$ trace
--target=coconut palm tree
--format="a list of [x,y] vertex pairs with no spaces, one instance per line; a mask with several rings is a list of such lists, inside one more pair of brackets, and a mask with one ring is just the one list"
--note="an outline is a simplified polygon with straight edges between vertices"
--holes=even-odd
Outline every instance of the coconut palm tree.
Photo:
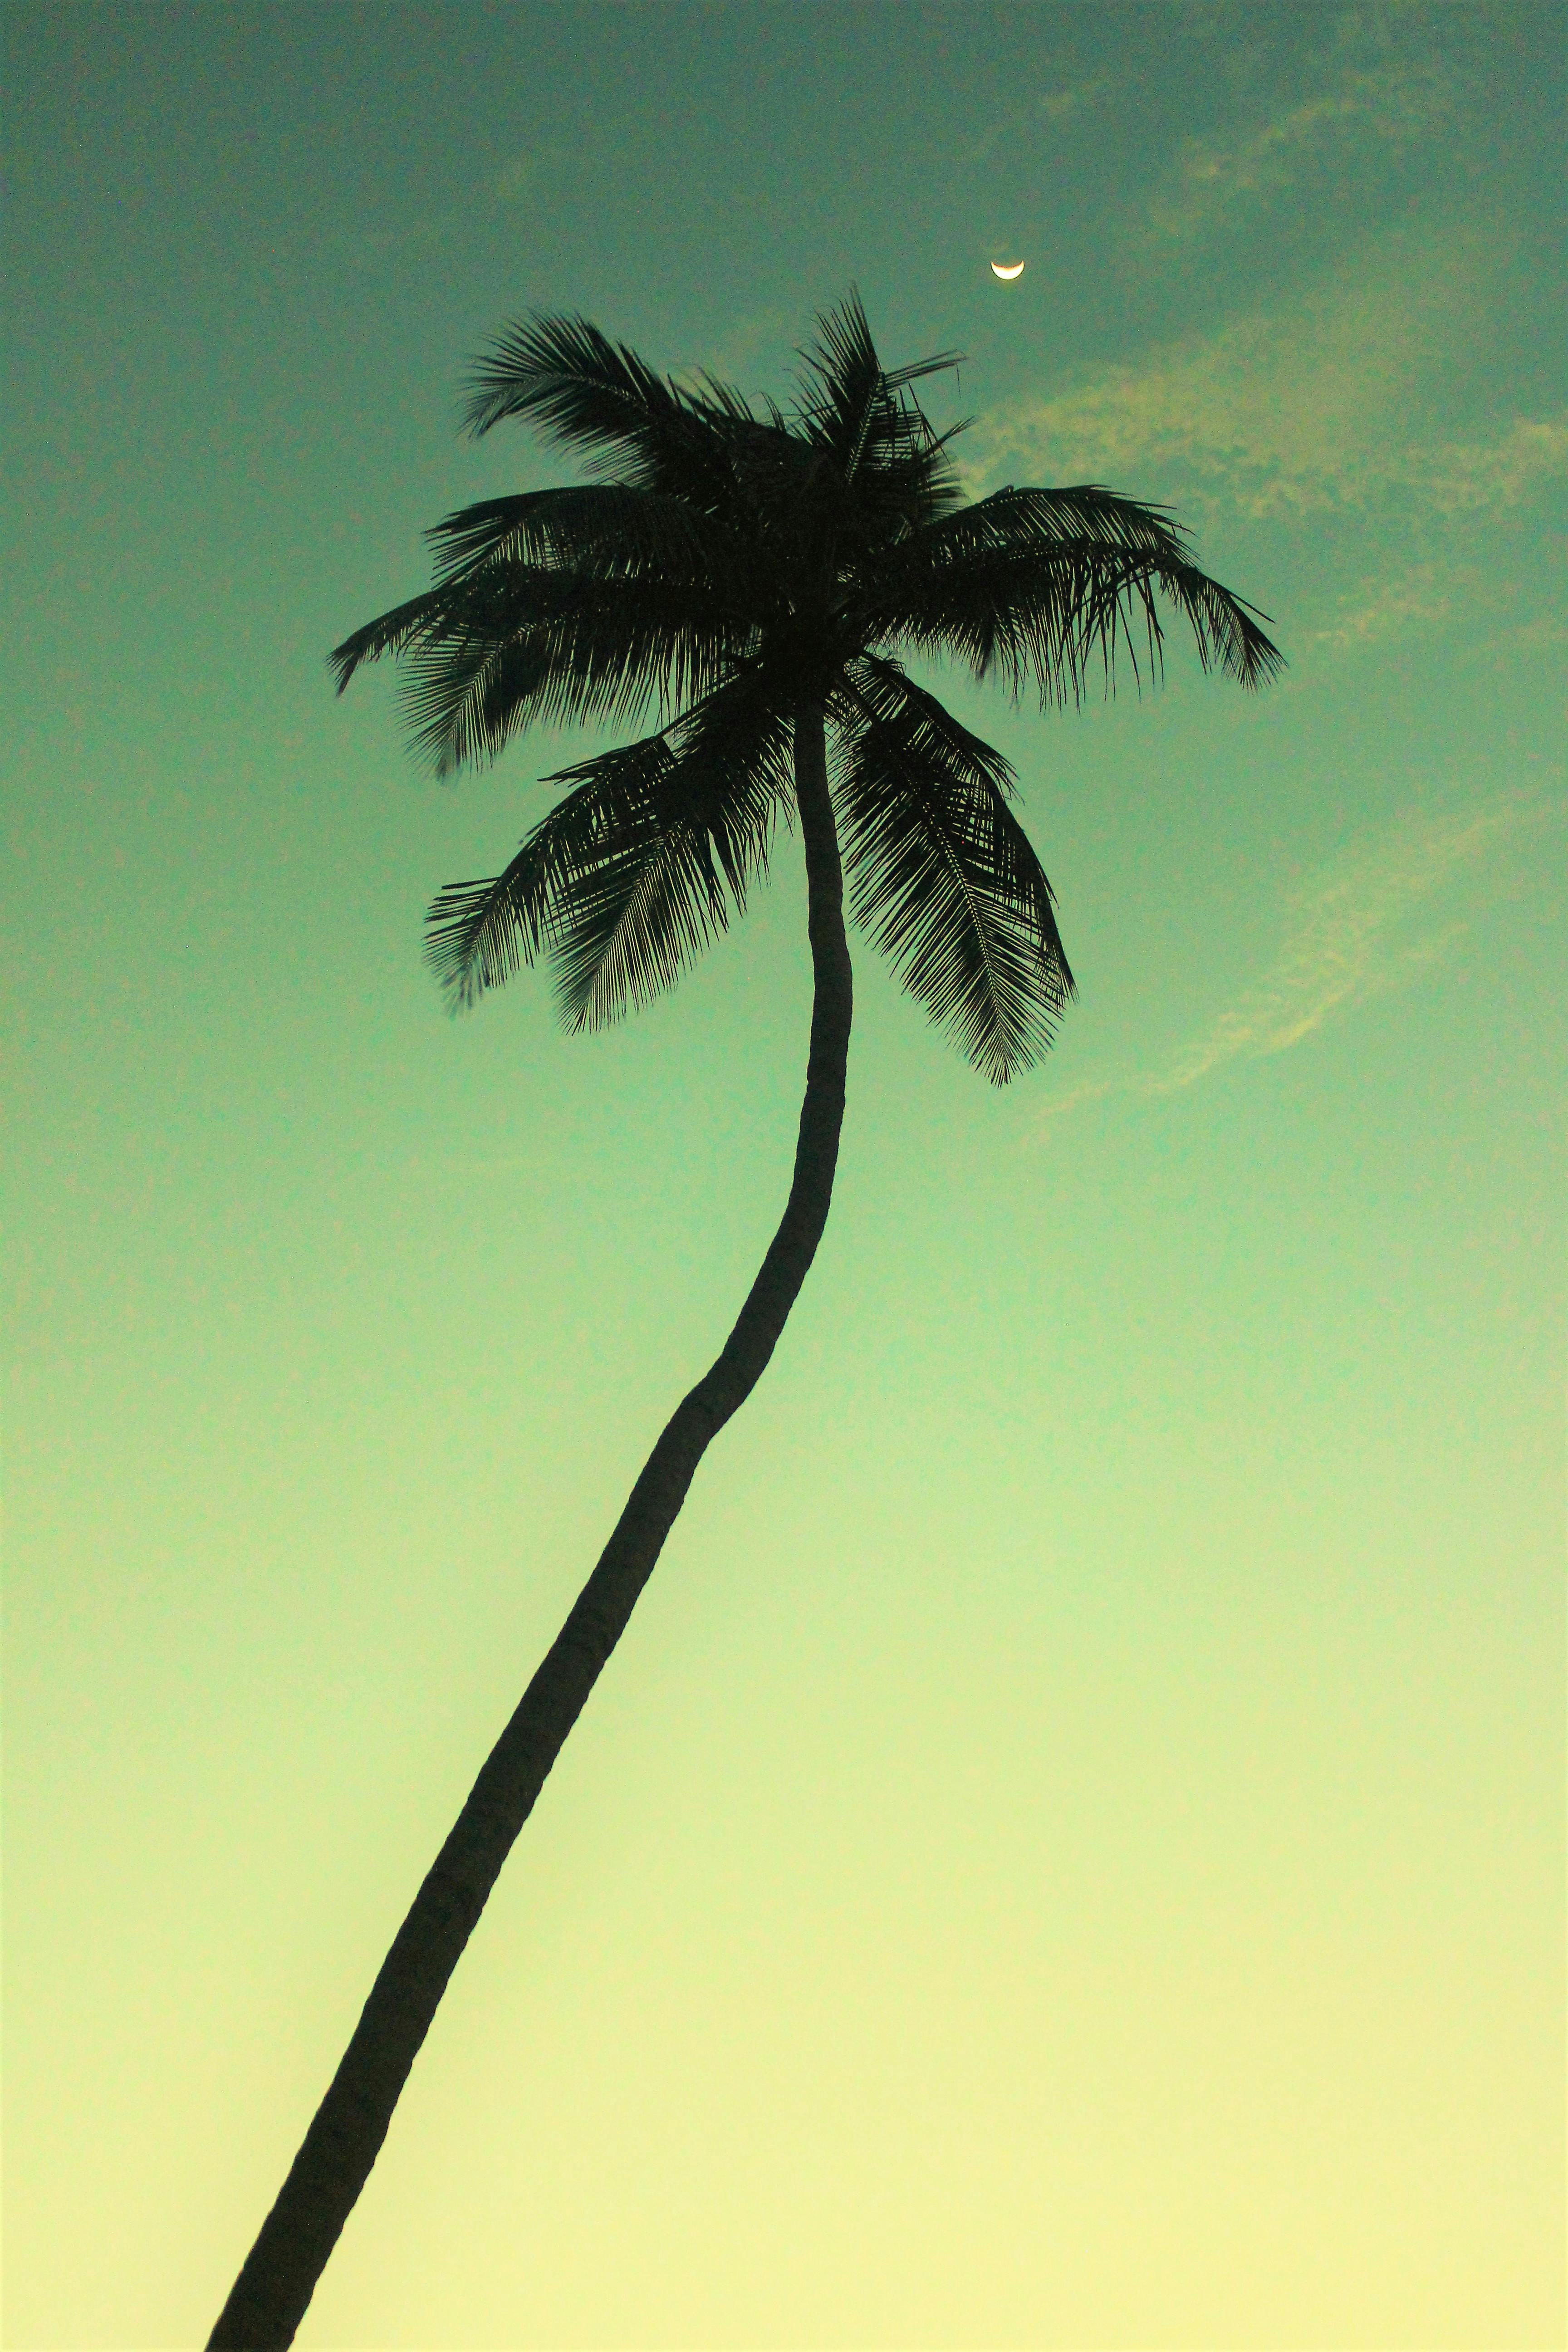
[[781,1223],[728,1340],[661,1433],[598,1562],[489,1759],[390,1949],[341,2064],[209,2341],[226,2348],[288,2346],[374,2161],[446,1985],[563,1741],[626,1624],[706,1449],[763,1372],[814,1256],[829,1210],[845,1096],[852,994],[843,898],[919,1001],[994,1083],[1004,1083],[1043,1051],[1073,986],[1047,877],[1012,805],[1010,767],[909,673],[909,658],[944,656],[1046,705],[1069,702],[1141,648],[1159,665],[1162,602],[1189,624],[1202,661],[1254,688],[1280,663],[1253,609],[1202,573],[1166,513],[1099,488],[1003,489],[972,503],[910,387],[957,362],[948,353],[892,372],[880,363],[858,297],[818,320],[792,411],[751,404],[711,377],[678,384],[577,317],[534,316],[510,330],[478,367],[466,421],[474,435],[521,417],[587,461],[588,482],[479,503],[435,527],[436,585],[347,637],[331,656],[341,691],[366,660],[402,657],[416,740],[439,773],[496,757],[529,723],[660,721],[656,730],[553,776],[563,793],[495,878],[447,887],[431,907],[427,952],[454,1004],[465,1006],[548,950],[569,1027],[595,1027],[668,985],[764,875],[778,827],[800,822],[815,992],[794,1179]]

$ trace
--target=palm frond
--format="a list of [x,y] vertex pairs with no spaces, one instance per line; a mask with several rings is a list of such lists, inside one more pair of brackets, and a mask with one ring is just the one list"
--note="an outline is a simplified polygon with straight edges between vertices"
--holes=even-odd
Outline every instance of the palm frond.
[[336,680],[336,690],[341,696],[362,664],[387,653],[399,654],[411,646],[439,614],[440,591],[426,591],[359,628],[332,650],[327,660]]
[[1095,484],[1049,488],[1007,486],[966,506],[962,513],[928,535],[931,561],[952,562],[981,547],[1050,549],[1086,542],[1184,562],[1191,554],[1188,535],[1163,507],[1133,499]]
[[404,698],[416,750],[439,776],[467,762],[492,759],[527,723],[627,720],[654,702],[667,711],[712,689],[755,635],[743,618],[727,613],[705,579],[672,580],[657,571],[596,577],[499,559],[447,583],[355,635],[333,656],[344,685],[359,663],[391,650],[405,665]]
[[743,548],[715,520],[683,499],[616,483],[552,488],[478,502],[446,517],[424,534],[434,548],[437,577],[444,585],[517,566],[565,571],[584,579],[649,578],[707,590],[713,597],[742,597],[749,582]]
[[868,634],[888,650],[908,647],[936,656],[955,655],[982,680],[998,678],[1016,698],[1032,681],[1045,704],[1065,705],[1081,700],[1096,656],[1108,684],[1123,648],[1138,677],[1140,632],[1152,669],[1158,669],[1163,635],[1145,559],[1083,542],[1076,548],[1059,544],[1047,560],[1031,551],[988,550],[897,601],[883,599]]
[[426,637],[407,656],[400,696],[416,757],[438,778],[447,779],[463,766],[492,762],[531,720],[549,719],[563,697],[582,692],[583,681],[562,672],[559,644],[542,632],[514,632],[460,625],[455,619]]
[[833,710],[839,726],[833,786],[842,822],[852,909],[934,1021],[953,1028],[970,1059],[998,1085],[1043,1053],[1074,983],[1058,933],[1049,883],[1007,802],[1012,772],[999,754],[966,730],[893,662],[869,656],[851,666]]
[[1097,663],[1108,683],[1123,647],[1137,671],[1140,640],[1156,670],[1163,657],[1162,595],[1188,621],[1203,667],[1217,666],[1247,687],[1260,686],[1280,667],[1283,658],[1258,624],[1264,617],[1192,563],[1186,534],[1162,510],[1089,485],[1064,490],[1007,488],[920,531],[893,553],[865,603],[864,624],[874,641],[958,656],[980,677],[998,676],[1016,695],[1031,680],[1046,703],[1079,700],[1091,666]]
[[582,317],[534,313],[506,330],[489,353],[473,362],[463,423],[471,436],[480,437],[507,417],[530,418],[549,439],[600,456],[642,457],[660,430],[679,432],[686,422],[677,393],[628,346],[615,343]]
[[963,497],[947,447],[963,425],[938,435],[908,388],[918,380],[958,365],[959,354],[944,353],[898,370],[886,370],[878,356],[858,296],[855,291],[837,310],[818,315],[816,340],[799,353],[805,368],[795,405],[795,442],[825,458],[838,507],[833,542],[840,564],[852,566],[958,507]]
[[505,872],[490,880],[447,887],[430,908],[426,953],[454,1006],[471,1003],[547,947],[556,959],[561,1008],[573,1029],[598,1026],[670,984],[689,960],[727,926],[731,906],[742,911],[750,884],[765,872],[773,824],[789,792],[789,723],[748,674],[707,698],[669,729],[560,772],[549,780],[574,787],[529,836]]
[[905,395],[910,383],[959,366],[961,355],[946,352],[893,372],[885,371],[878,355],[858,291],[855,290],[833,311],[818,314],[816,339],[799,353],[807,372],[796,409],[807,439],[831,456],[847,481],[855,478],[863,463],[877,467],[903,461],[928,446],[935,436],[918,404]]
[[489,354],[475,362],[464,423],[479,437],[507,417],[531,419],[548,438],[581,453],[595,474],[611,472],[623,486],[687,499],[701,513],[723,511],[733,488],[733,444],[737,433],[761,434],[770,429],[723,387],[712,384],[704,397],[658,375],[628,346],[613,342],[581,317],[533,313],[504,332]]
[[1244,688],[1256,690],[1272,680],[1285,667],[1285,656],[1258,624],[1270,617],[1189,563],[1160,567],[1154,575],[1162,591],[1184,614],[1193,631],[1203,667],[1215,667]]

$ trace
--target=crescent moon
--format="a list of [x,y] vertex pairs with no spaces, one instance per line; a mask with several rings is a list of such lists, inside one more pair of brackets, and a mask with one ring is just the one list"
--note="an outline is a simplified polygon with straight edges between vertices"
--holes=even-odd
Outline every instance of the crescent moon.
[[1010,265],[1003,265],[994,261],[989,265],[994,276],[1000,280],[1011,282],[1020,277],[1025,267],[1022,261]]

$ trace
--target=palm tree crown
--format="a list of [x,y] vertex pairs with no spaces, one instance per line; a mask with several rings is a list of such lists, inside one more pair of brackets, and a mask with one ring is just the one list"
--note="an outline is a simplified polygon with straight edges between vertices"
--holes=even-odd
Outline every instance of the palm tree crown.
[[823,710],[831,730],[830,780],[855,917],[895,963],[906,986],[998,1084],[1037,1055],[1073,987],[1045,873],[1012,808],[1010,766],[907,672],[909,656],[950,656],[1047,704],[1079,698],[1095,664],[1109,681],[1118,648],[1160,659],[1159,596],[1186,615],[1202,661],[1255,687],[1280,663],[1253,609],[1195,568],[1184,533],[1163,511],[1100,488],[1005,488],[974,502],[963,499],[949,451],[957,430],[934,431],[910,387],[957,362],[945,353],[891,373],[880,364],[858,297],[819,320],[793,414],[752,404],[709,375],[683,387],[579,318],[536,316],[510,330],[477,370],[466,422],[478,436],[507,417],[530,417],[601,479],[477,503],[434,528],[437,583],[348,637],[331,657],[341,690],[366,658],[403,656],[416,739],[439,774],[495,755],[529,722],[627,721],[654,708],[658,730],[551,778],[569,788],[498,877],[446,887],[432,907],[427,953],[455,1003],[468,1003],[547,948],[557,960],[562,1008],[572,1027],[595,1026],[669,984],[765,871],[775,822],[794,816],[793,721],[805,705]]

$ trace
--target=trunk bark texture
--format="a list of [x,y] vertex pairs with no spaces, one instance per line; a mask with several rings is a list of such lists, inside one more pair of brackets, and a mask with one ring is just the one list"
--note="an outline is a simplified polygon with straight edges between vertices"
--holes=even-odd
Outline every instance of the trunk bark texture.
[[554,1760],[630,1617],[709,1443],[745,1400],[767,1364],[816,1252],[829,1209],[844,1105],[853,986],[843,919],[842,871],[826,779],[824,711],[816,706],[797,712],[795,733],[795,780],[807,871],[814,994],[807,1077],[791,1190],[783,1219],[729,1339],[709,1371],[683,1400],[658,1439],[595,1568],[488,1760],[391,1948],[333,2080],[209,2338],[208,2352],[265,2352],[291,2344],[316,2284],[378,2154],[399,2095],[460,1955]]

